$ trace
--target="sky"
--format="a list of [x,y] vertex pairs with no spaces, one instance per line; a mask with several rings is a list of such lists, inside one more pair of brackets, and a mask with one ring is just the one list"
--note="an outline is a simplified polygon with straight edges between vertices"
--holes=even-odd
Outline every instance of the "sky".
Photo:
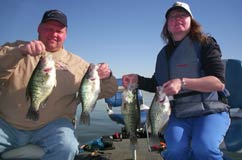
[[[68,33],[64,48],[78,55],[89,62],[94,63],[108,63],[114,75],[118,78],[125,74],[134,73],[147,77],[151,77],[154,73],[157,54],[165,44],[160,36],[161,31],[165,21],[165,14],[167,10],[176,1],[168,0],[1,0],[0,11],[0,46],[7,42],[13,42],[17,40],[22,40],[29,41],[37,39],[37,28],[45,11],[52,9],[58,9],[64,12],[68,18]],[[242,32],[242,0],[183,0],[189,4],[194,17],[202,26],[204,32],[213,36],[219,44],[222,51],[222,59],[238,59],[242,60],[242,44],[241,40]]]

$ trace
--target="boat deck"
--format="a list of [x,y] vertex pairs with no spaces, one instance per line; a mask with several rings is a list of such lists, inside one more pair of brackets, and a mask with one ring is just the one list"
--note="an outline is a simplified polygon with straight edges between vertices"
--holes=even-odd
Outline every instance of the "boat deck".
[[[81,160],[79,159],[86,160],[94,159],[101,160],[132,160],[133,158],[132,151],[130,148],[130,144],[129,139],[124,139],[121,141],[117,142],[113,141],[115,148],[116,149],[98,151],[98,152],[95,153],[85,152],[76,158],[75,160]],[[158,151],[154,151],[150,152],[148,150],[147,141],[146,143],[146,138],[139,138],[138,141],[138,147],[136,153],[136,159],[139,160],[163,160],[163,159]]]
[[[130,150],[130,144],[129,139],[123,139],[122,141],[116,142],[114,141],[113,143],[116,149],[97,151],[99,152],[85,152],[76,157],[75,160],[131,160],[133,159],[132,150]],[[138,146],[136,154],[137,157],[135,158],[138,160],[163,160],[163,159],[158,151],[154,151],[150,152],[148,150],[147,141],[146,143],[146,138],[139,138],[138,141]],[[229,160],[241,160],[242,155],[242,151],[236,153],[232,152],[224,151],[223,149],[223,151],[227,156],[225,157],[229,157]]]

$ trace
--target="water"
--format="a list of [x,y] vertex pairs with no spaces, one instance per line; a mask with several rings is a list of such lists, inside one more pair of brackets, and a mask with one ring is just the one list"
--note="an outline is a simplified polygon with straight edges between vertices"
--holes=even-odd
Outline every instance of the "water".
[[[80,144],[84,144],[89,141],[100,137],[106,135],[112,135],[116,132],[121,132],[122,125],[118,124],[110,119],[106,111],[106,105],[103,99],[102,100],[98,100],[96,105],[93,111],[90,115],[91,119],[90,126],[87,126],[80,124],[77,123],[77,127],[75,133],[76,136]],[[153,95],[152,93],[147,92],[143,92],[144,101],[144,105],[145,104],[149,106],[151,102]],[[77,113],[77,119],[78,121],[80,116],[81,110],[81,106],[78,106]],[[117,113],[120,111],[120,107],[114,109],[114,112]]]

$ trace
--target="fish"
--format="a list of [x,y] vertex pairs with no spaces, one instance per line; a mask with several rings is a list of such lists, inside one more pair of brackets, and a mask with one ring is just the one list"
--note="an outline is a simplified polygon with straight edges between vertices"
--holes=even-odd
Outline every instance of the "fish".
[[45,54],[42,54],[39,60],[37,65],[34,70],[27,85],[26,92],[26,98],[28,102],[30,99],[30,106],[26,115],[26,118],[35,121],[39,120],[39,112],[40,106],[44,107],[46,105],[48,98],[52,92],[54,87],[57,85],[56,75],[56,71],[55,62],[51,54],[46,52]]
[[169,117],[171,113],[171,109],[169,99],[167,95],[163,92],[163,87],[161,86],[157,86],[155,95],[154,95],[150,108],[148,112],[147,121],[146,123],[148,128],[150,129],[151,135],[151,140],[154,144],[155,143],[154,140],[155,142],[157,138],[159,133],[161,133],[165,127],[169,119]]
[[101,90],[100,87],[100,78],[98,74],[98,70],[99,66],[92,63],[91,63],[88,68],[88,69],[83,78],[80,85],[79,90],[78,96],[82,107],[82,111],[80,117],[80,122],[85,125],[90,125],[90,112],[92,112],[94,110],[96,103],[98,99],[99,94]]
[[125,127],[129,136],[130,142],[130,144],[132,148],[136,148],[137,144],[137,130],[140,126],[140,103],[138,99],[137,90],[138,89],[136,89],[130,85],[122,91],[122,101],[121,112],[123,116],[125,125]]

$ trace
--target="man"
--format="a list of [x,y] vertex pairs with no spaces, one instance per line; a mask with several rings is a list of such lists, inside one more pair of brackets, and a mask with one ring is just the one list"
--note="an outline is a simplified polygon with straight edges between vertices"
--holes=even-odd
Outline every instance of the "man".
[[[89,63],[77,56],[65,50],[63,46],[65,40],[67,36],[67,18],[65,14],[57,10],[50,10],[45,12],[41,21],[38,27],[38,40],[34,40],[29,42],[18,41],[14,43],[7,43],[0,48],[0,153],[16,147],[22,146],[26,144],[31,143],[38,145],[43,148],[45,155],[41,158],[44,160],[72,160],[78,152],[78,142],[74,135],[74,128],[71,121],[74,119],[77,105],[77,100],[73,100],[83,78],[88,68]],[[35,121],[25,118],[30,105],[25,96],[26,87],[33,71],[44,51],[51,53],[56,65],[56,71],[57,85],[53,90],[49,97],[45,107],[40,107],[39,114],[39,120]],[[117,86],[115,77],[113,77],[107,64],[103,63],[99,65],[98,73],[101,80],[101,92],[98,98],[111,97],[117,90]]]

